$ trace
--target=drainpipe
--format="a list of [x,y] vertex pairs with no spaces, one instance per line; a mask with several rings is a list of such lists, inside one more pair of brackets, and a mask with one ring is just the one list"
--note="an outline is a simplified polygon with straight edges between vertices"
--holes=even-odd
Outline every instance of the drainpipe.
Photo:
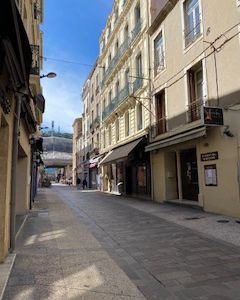
[[16,196],[17,176],[17,172],[18,150],[19,134],[20,124],[20,117],[22,100],[22,96],[20,95],[16,95],[16,102],[14,118],[13,136],[12,143],[13,147],[12,154],[11,181],[11,192],[10,213],[10,253],[11,251],[12,253],[15,248],[15,244],[16,228],[15,230],[16,222]]
[[[148,60],[149,64],[148,73],[149,83],[148,87],[149,101],[149,105],[150,115],[149,120],[150,124],[149,129],[149,139],[151,138],[151,134],[152,118],[152,86],[151,88],[152,83],[151,76],[151,57],[150,50],[151,52],[150,41],[150,37],[149,33],[147,33],[148,49]],[[153,162],[152,154],[150,151],[150,165],[151,183],[151,197],[153,201],[154,199],[154,192],[153,173],[153,166],[152,168]],[[147,24],[147,28],[149,29],[151,24],[150,23],[150,1],[147,1],[148,5],[147,10],[147,20],[148,18]]]

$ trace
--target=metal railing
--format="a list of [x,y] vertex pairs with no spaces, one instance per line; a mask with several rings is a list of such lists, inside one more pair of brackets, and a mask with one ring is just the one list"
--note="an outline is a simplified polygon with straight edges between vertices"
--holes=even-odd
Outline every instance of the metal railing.
[[138,34],[141,30],[142,25],[142,21],[140,18],[136,23],[134,28],[132,32],[132,42],[134,41]]
[[96,128],[100,126],[100,116],[98,116],[94,119],[93,123],[95,127]]
[[138,34],[141,30],[142,26],[142,21],[143,20],[139,19],[136,24],[134,29],[133,29],[131,38],[126,38],[119,48],[117,52],[111,61],[108,67],[108,68],[103,76],[103,79],[101,83],[101,84],[102,89],[104,85],[106,80],[108,77],[112,72],[116,65],[120,60],[123,56],[127,50],[136,38]]
[[158,119],[155,124],[156,130],[156,135],[159,135],[167,132],[167,122],[166,115],[165,117]]
[[30,74],[35,75],[39,75],[40,73],[40,53],[39,46],[37,45],[30,45],[32,53],[32,63],[31,67]]
[[128,97],[129,93],[129,87],[127,84],[112,100],[110,103],[105,109],[102,113],[102,120],[103,120],[111,114],[124,100],[125,99]]
[[188,106],[187,111],[187,122],[190,123],[201,119],[203,115],[203,98],[199,99],[190,103]]
[[201,34],[201,21],[200,19],[199,23],[197,23],[194,27],[190,27],[186,28],[184,32],[185,40],[185,45],[186,47],[193,43],[194,41],[198,39],[198,38]]
[[135,92],[142,87],[143,83],[143,79],[141,78],[137,78],[133,83],[133,94]]
[[166,133],[168,131],[173,131],[180,127],[184,126],[188,124],[196,121],[203,120],[203,111],[204,101],[203,99],[199,99],[195,101],[194,101],[188,105],[185,111],[169,118],[165,117],[158,119],[157,119],[155,123],[151,125],[151,137],[154,138],[159,135]]

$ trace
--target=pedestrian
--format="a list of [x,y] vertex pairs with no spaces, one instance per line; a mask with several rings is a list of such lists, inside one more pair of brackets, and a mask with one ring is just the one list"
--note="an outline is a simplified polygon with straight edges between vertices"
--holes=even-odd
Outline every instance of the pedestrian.
[[86,178],[84,178],[83,183],[83,189],[87,188],[87,182]]
[[77,178],[77,182],[76,180],[77,186],[78,191],[80,189],[81,181],[81,180],[78,176]]

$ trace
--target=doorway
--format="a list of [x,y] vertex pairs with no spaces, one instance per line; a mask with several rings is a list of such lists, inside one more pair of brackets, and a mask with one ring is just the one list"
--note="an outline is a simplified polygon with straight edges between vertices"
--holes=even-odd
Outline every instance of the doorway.
[[181,171],[182,185],[182,191],[183,199],[187,200],[198,201],[199,187],[198,176],[197,159],[196,150],[194,147],[193,149],[189,149],[181,151],[180,154]]

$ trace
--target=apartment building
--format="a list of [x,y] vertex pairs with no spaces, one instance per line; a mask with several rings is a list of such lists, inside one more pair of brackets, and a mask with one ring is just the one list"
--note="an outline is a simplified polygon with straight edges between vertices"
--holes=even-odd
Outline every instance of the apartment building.
[[90,139],[89,144],[91,145],[90,149],[89,162],[89,187],[94,189],[99,188],[99,170],[98,165],[101,158],[99,151],[100,143],[100,76],[100,69],[98,64],[98,60],[97,60],[91,72],[89,77],[90,83],[90,99],[89,104],[90,124],[89,128],[90,132]]
[[125,194],[149,196],[151,188],[150,163],[150,157],[149,153],[145,153],[144,148],[148,141],[148,128],[150,124],[151,115],[150,111],[149,76],[149,36],[147,33],[149,17],[148,1],[142,0],[127,1],[121,0],[115,0],[112,11],[109,16],[105,27],[100,38],[100,54],[98,62],[101,73],[101,140],[100,153],[105,156],[100,162],[101,168],[101,182],[102,190],[115,193],[121,192]]
[[151,91],[154,115],[151,125],[150,143],[145,149],[151,155],[152,179],[153,183],[152,196],[155,201],[172,201],[197,205],[208,211],[240,217],[240,162],[239,158],[240,152],[240,80],[240,45],[239,32],[240,12],[239,1],[196,0],[162,1],[152,1],[150,5],[150,24],[149,33],[151,37],[151,73],[152,87]]
[[33,60],[33,53],[30,45],[35,44],[41,45],[42,41],[39,29],[39,24],[42,20],[42,11],[43,7],[41,1],[18,1],[10,0],[8,1],[2,1],[0,5],[0,120],[0,210],[1,214],[0,223],[0,263],[4,260],[10,248],[14,250],[15,242],[15,236],[19,222],[27,212],[31,206],[31,199],[34,195],[35,188],[33,178],[36,167],[40,160],[38,156],[41,151],[41,140],[36,137],[37,127],[41,120],[41,116],[44,110],[44,99],[42,95],[39,95],[41,91],[39,80],[40,80],[39,74],[40,64],[36,65],[36,60]]
[[75,118],[73,125],[72,124],[73,130],[73,146],[72,148],[73,152],[72,159],[73,157],[72,168],[72,184],[75,185],[77,184],[77,178],[82,178],[82,172],[81,163],[82,159],[81,155],[82,143],[82,118],[77,118],[76,120]]

